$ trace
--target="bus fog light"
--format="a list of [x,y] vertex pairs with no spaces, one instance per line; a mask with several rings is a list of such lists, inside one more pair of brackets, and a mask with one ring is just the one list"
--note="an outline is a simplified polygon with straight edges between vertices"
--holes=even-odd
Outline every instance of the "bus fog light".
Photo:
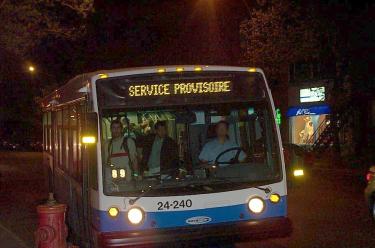
[[114,217],[115,217],[119,214],[119,210],[115,207],[112,207],[108,209],[108,212],[109,216]]
[[280,196],[277,194],[271,194],[269,198],[269,200],[273,203],[278,203],[280,200]]
[[293,171],[293,175],[296,177],[303,176],[304,174],[304,170],[302,169],[296,169]]
[[144,217],[144,215],[143,211],[139,208],[133,208],[129,210],[127,214],[127,217],[130,223],[135,225],[139,224],[143,221]]
[[264,202],[261,198],[257,197],[253,197],[255,198],[250,199],[248,203],[248,208],[249,206],[250,211],[257,214],[262,212],[264,210],[265,206]]

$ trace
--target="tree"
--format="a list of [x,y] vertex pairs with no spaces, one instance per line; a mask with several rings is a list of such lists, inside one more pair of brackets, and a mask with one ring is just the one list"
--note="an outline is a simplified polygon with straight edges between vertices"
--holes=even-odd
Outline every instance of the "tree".
[[[38,48],[45,47],[49,44],[51,40],[70,41],[78,40],[85,33],[86,27],[86,21],[91,13],[94,11],[93,4],[93,0],[0,0],[0,84],[2,91],[0,99],[0,135],[2,138],[20,142],[28,138],[41,136],[40,117],[40,111],[36,101],[41,92],[48,90],[52,84],[45,78],[48,73],[48,68],[37,68],[37,75],[29,75],[25,70],[25,59],[33,55],[34,64],[40,58],[41,54],[36,52]],[[49,57],[55,57],[51,53]]]
[[282,77],[283,72],[287,71],[289,65],[294,62],[315,59],[319,54],[319,24],[313,16],[310,8],[302,8],[291,1],[275,0],[265,8],[255,9],[252,10],[250,18],[242,23],[240,27],[240,34],[242,38],[242,46],[244,51],[243,62],[250,65],[260,67],[264,69],[271,81],[282,81]]
[[0,27],[0,46],[18,55],[24,56],[31,50],[44,38],[48,36],[52,36],[58,38],[64,38],[68,40],[73,40],[80,36],[84,33],[86,26],[86,20],[90,13],[94,12],[93,4],[93,0],[0,0],[0,19],[2,24]]

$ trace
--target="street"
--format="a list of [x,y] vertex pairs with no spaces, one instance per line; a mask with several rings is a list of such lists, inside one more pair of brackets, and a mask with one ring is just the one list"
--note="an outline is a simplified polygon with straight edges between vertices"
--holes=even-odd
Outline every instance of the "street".
[[[315,169],[306,176],[306,183],[297,188],[289,189],[289,215],[293,222],[294,230],[292,236],[287,238],[243,243],[238,243],[235,247],[357,247],[375,247],[375,226],[371,221],[363,197],[363,189],[365,185],[360,173],[349,173],[344,170],[335,170]],[[33,236],[37,223],[35,207],[47,197],[43,179],[43,170],[41,166],[41,153],[0,152],[0,171],[1,175],[0,182],[1,191],[0,204],[0,248],[23,247],[33,247]],[[13,244],[18,241],[18,245]]]

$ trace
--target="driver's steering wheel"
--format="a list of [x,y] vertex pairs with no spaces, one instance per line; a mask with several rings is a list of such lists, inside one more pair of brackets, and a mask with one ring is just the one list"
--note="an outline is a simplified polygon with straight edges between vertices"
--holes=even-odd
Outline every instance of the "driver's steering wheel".
[[[234,147],[225,150],[219,154],[218,155],[216,158],[214,163],[218,165],[223,164],[232,164],[239,163],[239,156],[241,152],[244,150],[240,147]],[[222,162],[218,162],[219,158],[225,154],[232,151],[237,151],[235,156],[230,161]]]

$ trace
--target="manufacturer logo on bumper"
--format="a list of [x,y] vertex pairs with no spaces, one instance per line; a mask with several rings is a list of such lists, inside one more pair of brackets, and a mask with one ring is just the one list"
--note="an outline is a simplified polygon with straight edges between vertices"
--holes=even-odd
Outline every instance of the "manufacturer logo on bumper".
[[186,220],[186,223],[192,225],[197,225],[207,223],[211,221],[212,219],[210,217],[206,216],[195,216],[197,217],[192,217]]

